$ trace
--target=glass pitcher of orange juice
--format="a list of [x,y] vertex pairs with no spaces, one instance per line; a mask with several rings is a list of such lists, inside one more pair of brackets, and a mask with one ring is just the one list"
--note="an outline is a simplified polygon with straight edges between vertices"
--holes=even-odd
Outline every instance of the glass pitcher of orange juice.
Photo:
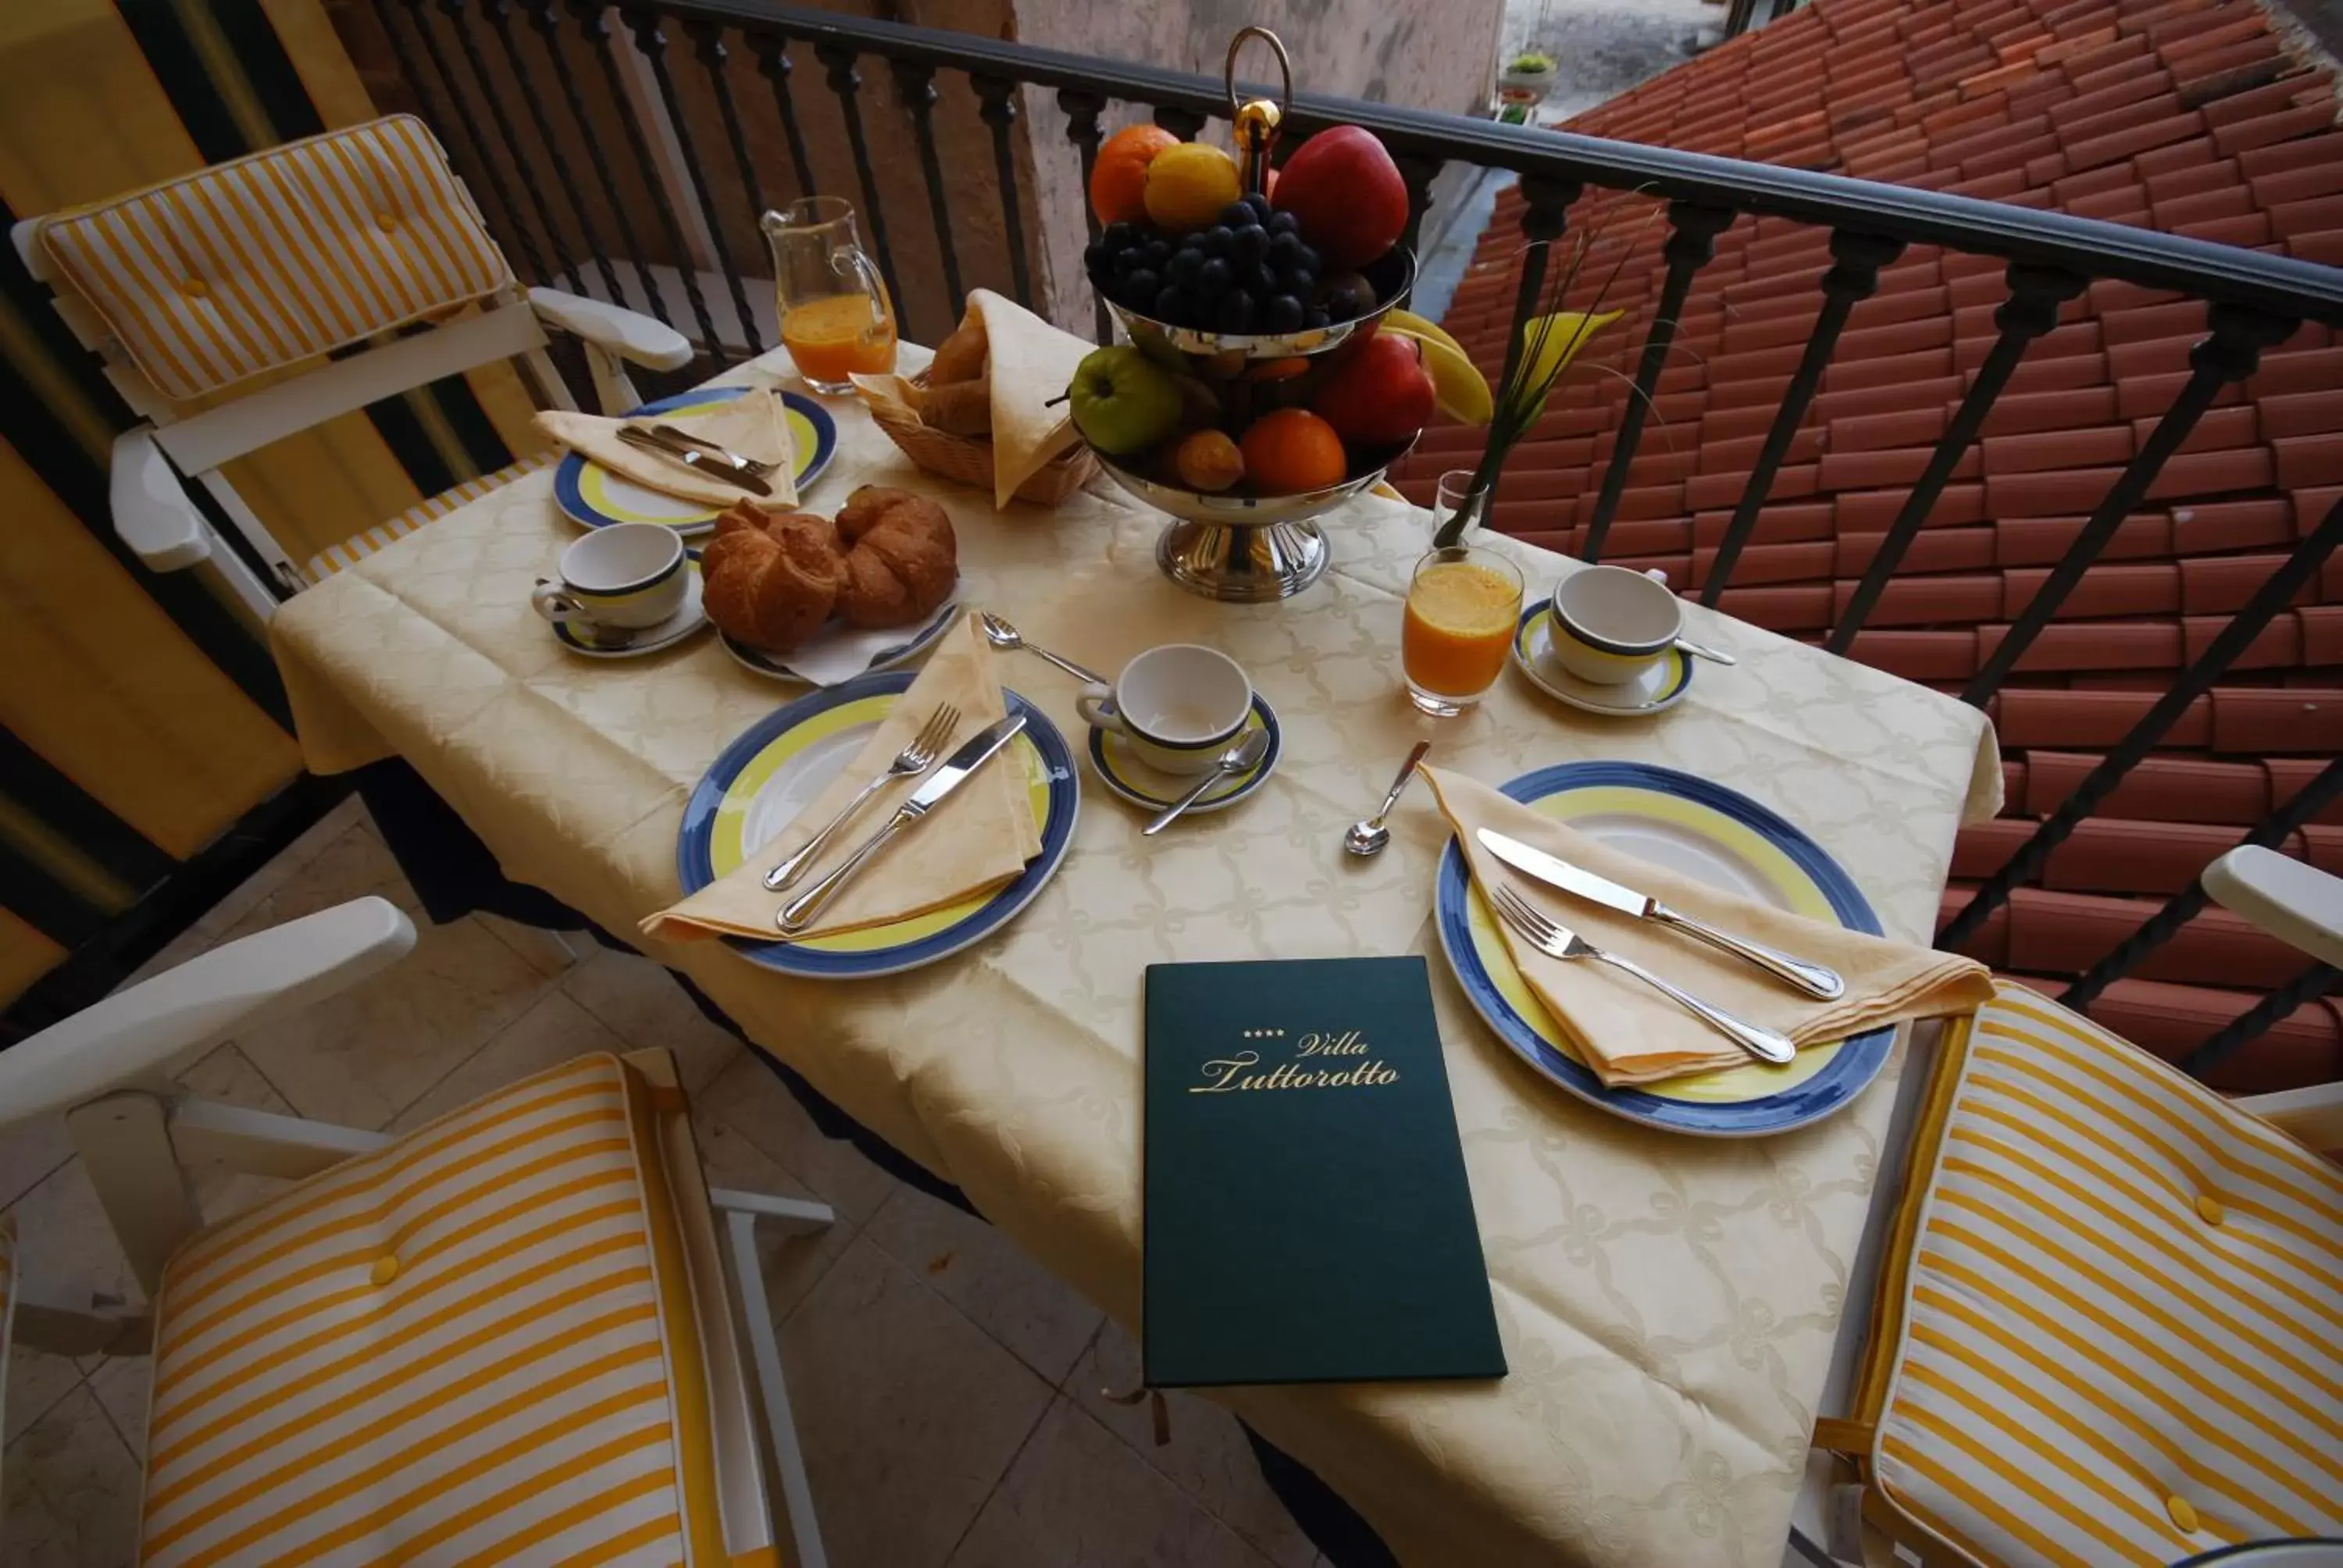
[[1523,596],[1523,579],[1513,563],[1492,550],[1460,546],[1431,550],[1417,564],[1405,601],[1402,640],[1403,664],[1409,698],[1420,710],[1436,717],[1455,717],[1470,709],[1498,679],[1509,657]]
[[852,394],[851,374],[884,374],[894,369],[897,348],[896,317],[884,282],[860,244],[852,206],[839,196],[812,196],[763,215],[759,224],[771,249],[782,339],[803,378],[817,391],[830,395]]

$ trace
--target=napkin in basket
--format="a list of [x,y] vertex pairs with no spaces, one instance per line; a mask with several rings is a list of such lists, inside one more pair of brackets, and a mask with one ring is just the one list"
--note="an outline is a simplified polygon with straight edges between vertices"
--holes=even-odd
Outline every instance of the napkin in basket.
[[[764,510],[780,512],[796,508],[793,451],[781,397],[772,387],[759,387],[706,410],[664,417],[635,415],[621,419],[566,410],[541,410],[533,417],[538,429],[594,463],[633,482],[665,494],[725,509],[743,500]],[[762,498],[721,479],[703,477],[682,463],[626,445],[616,434],[621,426],[666,423],[746,458],[774,464],[773,472],[762,477],[773,493]]]
[[[1972,1011],[1991,996],[1989,973],[1976,960],[1825,924],[1714,888],[1599,842],[1471,779],[1428,767],[1423,770],[1483,892],[1509,881],[1536,907],[1595,946],[1634,960],[1729,1012],[1783,1031],[1801,1046],[1835,1040],[1893,1022]],[[1751,1061],[1741,1048],[1644,983],[1591,960],[1560,960],[1537,950],[1500,920],[1501,938],[1525,981],[1606,1086],[1620,1088]],[[1847,983],[1845,994],[1834,1002],[1813,999],[1689,935],[1547,888],[1498,862],[1475,836],[1485,827],[1625,885],[1727,930],[1836,970]]]
[[[990,649],[969,618],[938,640],[925,667],[845,769],[777,836],[726,877],[640,922],[645,935],[668,941],[721,934],[779,940],[775,920],[780,909],[844,859],[963,743],[1006,714]],[[1016,878],[1041,848],[1021,758],[1021,742],[1013,742],[988,761],[926,819],[909,828],[860,871],[800,938],[833,934],[907,919],[996,888]],[[764,874],[812,837],[867,781],[880,775],[940,705],[956,704],[961,718],[927,774],[889,781],[789,890],[776,894],[762,886]]]

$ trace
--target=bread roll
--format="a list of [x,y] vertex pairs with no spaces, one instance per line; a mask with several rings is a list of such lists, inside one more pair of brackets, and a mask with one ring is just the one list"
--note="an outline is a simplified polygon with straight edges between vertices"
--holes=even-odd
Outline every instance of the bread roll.
[[847,544],[843,577],[837,594],[837,609],[850,625],[865,628],[889,628],[911,624],[932,613],[949,598],[957,582],[956,538],[948,515],[931,500],[902,490],[865,486],[853,493],[837,518],[838,531]]

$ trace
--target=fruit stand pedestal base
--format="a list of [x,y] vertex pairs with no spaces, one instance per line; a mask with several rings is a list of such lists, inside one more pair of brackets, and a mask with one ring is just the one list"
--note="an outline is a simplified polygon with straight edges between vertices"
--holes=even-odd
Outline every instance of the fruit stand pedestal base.
[[1270,602],[1292,597],[1306,589],[1324,574],[1332,557],[1325,536],[1313,521],[1302,520],[1242,527],[1175,518],[1160,537],[1155,549],[1158,565],[1169,578],[1193,593],[1224,602]]

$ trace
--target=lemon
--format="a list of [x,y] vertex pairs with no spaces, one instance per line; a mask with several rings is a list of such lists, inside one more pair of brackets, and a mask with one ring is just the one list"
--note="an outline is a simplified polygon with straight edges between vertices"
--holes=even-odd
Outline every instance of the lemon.
[[1483,426],[1490,423],[1494,410],[1492,391],[1485,378],[1452,337],[1422,318],[1395,309],[1386,314],[1379,331],[1413,338],[1422,350],[1424,366],[1433,380],[1437,410],[1446,418],[1469,426]]
[[1147,166],[1143,200],[1148,216],[1158,226],[1172,232],[1186,232],[1215,224],[1222,210],[1242,195],[1237,165],[1227,152],[1207,143],[1185,143],[1161,150]]

